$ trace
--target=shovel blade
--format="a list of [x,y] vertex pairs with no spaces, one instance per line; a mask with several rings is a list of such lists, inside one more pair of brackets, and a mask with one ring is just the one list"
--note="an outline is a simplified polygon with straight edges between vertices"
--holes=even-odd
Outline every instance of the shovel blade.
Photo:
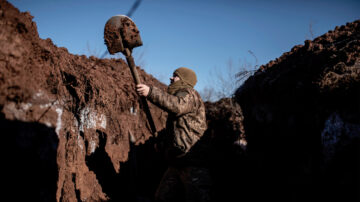
[[104,40],[110,54],[114,54],[118,52],[123,52],[126,48],[130,50],[138,46],[142,46],[142,42],[139,31],[137,27],[133,21],[129,17],[122,15],[118,15],[110,18],[107,22],[104,29]]

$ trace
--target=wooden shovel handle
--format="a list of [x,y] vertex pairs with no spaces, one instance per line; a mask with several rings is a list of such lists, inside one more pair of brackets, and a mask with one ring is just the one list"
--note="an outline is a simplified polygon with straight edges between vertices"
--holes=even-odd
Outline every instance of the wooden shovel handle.
[[[132,56],[130,51],[127,49],[126,49],[124,54],[126,57],[127,62],[130,69],[136,85],[140,84],[141,82],[140,78],[136,69],[134,60]],[[142,104],[143,104],[146,115],[151,129],[154,136],[157,136],[157,132],[156,127],[151,114],[146,98],[142,97],[141,98]]]
[[126,55],[126,58],[128,65],[130,69],[136,85],[141,83],[138,73],[136,69],[134,60],[131,54],[130,53],[127,57]]

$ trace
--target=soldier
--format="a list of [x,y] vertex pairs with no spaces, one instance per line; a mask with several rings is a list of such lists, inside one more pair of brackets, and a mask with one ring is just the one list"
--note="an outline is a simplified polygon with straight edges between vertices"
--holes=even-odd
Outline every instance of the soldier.
[[210,201],[210,191],[211,181],[209,171],[207,168],[201,165],[201,156],[195,154],[194,149],[196,142],[197,144],[207,128],[204,104],[198,92],[193,89],[197,81],[196,75],[194,71],[184,67],[180,67],[174,71],[173,75],[170,79],[171,83],[165,92],[153,86],[152,87],[142,84],[137,84],[137,91],[139,95],[144,96],[155,105],[168,112],[168,118],[166,124],[165,135],[163,139],[165,156],[169,165],[156,191],[155,198],[158,201]]

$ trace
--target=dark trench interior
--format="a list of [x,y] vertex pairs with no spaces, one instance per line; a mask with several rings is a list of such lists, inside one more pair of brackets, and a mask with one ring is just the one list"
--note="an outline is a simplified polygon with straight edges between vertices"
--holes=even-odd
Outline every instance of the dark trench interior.
[[[273,199],[279,201],[307,201],[311,199],[322,201],[352,201],[359,198],[359,139],[355,140],[337,153],[333,160],[326,164],[322,163],[319,144],[309,145],[297,140],[298,135],[302,135],[306,130],[299,130],[293,137],[285,138],[289,129],[272,127],[274,131],[280,132],[279,137],[274,139],[266,136],[249,136],[248,151],[245,153],[233,144],[234,137],[238,134],[228,126],[224,120],[220,119],[209,125],[210,130],[203,135],[203,141],[207,141],[211,146],[207,164],[210,170],[213,181],[212,196],[213,201],[256,201]],[[25,201],[30,199],[36,201],[55,201],[57,185],[58,171],[56,162],[58,139],[54,128],[50,128],[42,124],[31,122],[13,121],[7,120],[1,113],[0,122],[0,129],[3,139],[2,144],[5,170],[3,178],[4,187],[8,193],[16,193],[11,195],[14,200]],[[99,147],[91,155],[86,157],[86,162],[90,170],[94,172],[103,190],[112,201],[140,201],[149,202],[154,201],[154,193],[167,166],[161,155],[154,150],[154,140],[150,138],[144,145],[131,145],[129,160],[120,164],[120,172],[116,174],[110,159],[105,151],[106,135],[103,131],[97,131],[100,139]],[[258,133],[262,130],[269,129],[269,126],[258,126],[256,131],[246,128],[250,134],[254,132]],[[221,134],[214,137],[210,134]]]
[[57,154],[58,138],[54,128],[46,127],[48,126],[35,122],[12,121],[5,119],[4,115],[0,112],[0,128],[2,140],[1,143],[1,147],[3,151],[2,170],[2,182],[5,196],[13,201],[56,201],[56,196],[58,173],[58,169],[56,160]]

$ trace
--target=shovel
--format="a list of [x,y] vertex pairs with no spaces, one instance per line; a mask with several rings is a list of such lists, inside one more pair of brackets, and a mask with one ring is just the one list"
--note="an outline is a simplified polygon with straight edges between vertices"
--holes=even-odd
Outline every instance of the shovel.
[[[127,62],[136,85],[141,83],[140,78],[136,69],[134,60],[132,56],[132,49],[139,46],[142,46],[142,41],[140,37],[139,31],[135,24],[129,17],[122,15],[118,15],[110,18],[107,22],[105,26],[104,33],[104,37],[105,43],[110,54],[114,54],[120,52],[122,52],[126,58]],[[155,137],[157,133],[156,129],[146,98],[141,97],[141,101],[144,107],[145,112],[152,132]]]

